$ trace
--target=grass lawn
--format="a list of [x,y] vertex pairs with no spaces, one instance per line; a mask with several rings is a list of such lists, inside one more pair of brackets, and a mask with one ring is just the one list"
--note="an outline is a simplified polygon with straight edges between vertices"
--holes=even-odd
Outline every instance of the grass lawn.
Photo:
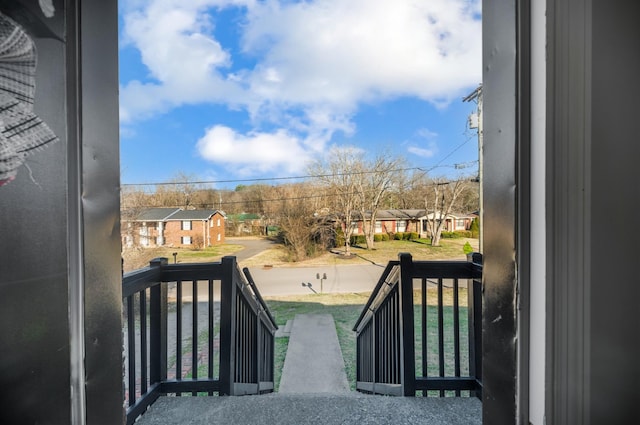
[[143,268],[148,266],[151,259],[162,257],[168,258],[171,263],[174,261],[173,252],[177,253],[177,262],[182,263],[205,262],[215,262],[220,261],[222,257],[236,253],[244,248],[242,245],[234,244],[222,244],[196,250],[192,249],[163,247],[131,249],[125,250],[122,255],[124,262],[123,266],[125,272]]
[[468,241],[474,250],[478,251],[478,239],[460,238],[458,239],[441,239],[441,246],[432,247],[427,239],[421,239],[413,241],[395,241],[377,242],[373,250],[367,250],[365,246],[356,245],[351,247],[351,252],[356,255],[348,259],[336,253],[343,250],[336,250],[299,262],[291,262],[287,261],[288,254],[282,246],[276,246],[240,263],[241,267],[255,267],[269,265],[280,267],[306,267],[328,265],[370,264],[372,263],[386,265],[389,261],[398,259],[398,253],[407,252],[412,254],[414,260],[439,260],[443,259],[456,260],[464,260],[466,256],[463,250],[464,244]]
[[[398,259],[398,254],[404,252],[410,252],[415,260],[427,260],[450,259],[464,260],[466,257],[463,251],[464,243],[469,242],[474,250],[478,250],[478,239],[461,238],[457,239],[441,239],[441,246],[432,247],[427,239],[421,239],[413,241],[396,241],[376,242],[373,250],[367,250],[366,246],[356,245],[351,247],[352,257],[347,259],[338,254],[342,249],[324,253],[300,262],[288,262],[288,254],[282,245],[276,245],[249,259],[239,262],[239,267],[255,267],[267,265],[279,267],[306,267],[330,265],[375,264],[386,265],[389,261]],[[182,263],[197,262],[218,262],[223,256],[231,255],[243,249],[242,245],[229,243],[195,250],[191,249],[162,247],[150,248],[128,249],[123,252],[124,268],[125,272],[147,267],[151,258],[166,257],[173,263],[173,253],[177,253],[177,261]]]

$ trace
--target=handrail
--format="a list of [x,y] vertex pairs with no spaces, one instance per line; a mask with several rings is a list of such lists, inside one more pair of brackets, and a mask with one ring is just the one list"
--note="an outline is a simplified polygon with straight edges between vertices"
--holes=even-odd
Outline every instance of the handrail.
[[161,282],[161,271],[159,267],[149,267],[129,272],[123,275],[122,295],[123,299]]
[[[202,392],[212,395],[216,393],[232,395],[255,394],[273,391],[273,369],[274,335],[278,327],[249,272],[241,273],[234,256],[223,257],[221,262],[205,263],[168,264],[166,257],[152,260],[149,266],[123,275],[122,291],[126,317],[125,325],[128,386],[127,424],[132,424],[161,394],[186,392],[196,396]],[[176,287],[175,313],[168,313],[168,283]],[[183,301],[183,283],[191,286],[191,301]],[[175,368],[168,366],[168,347],[174,347]],[[174,315],[175,339],[168,332],[168,316]],[[192,331],[182,336],[183,318],[191,321]],[[208,335],[207,347],[202,347],[201,335]],[[199,301],[199,289],[209,293],[204,295],[205,301]],[[206,366],[205,376],[199,376],[198,368]],[[191,351],[191,355],[183,357],[184,350]],[[206,302],[204,311],[197,306]],[[190,309],[192,314],[186,315],[186,309]],[[209,323],[199,325],[202,319]]]
[[[428,391],[438,390],[442,397],[446,391],[454,391],[456,396],[460,396],[463,390],[480,397],[482,389],[481,335],[482,315],[482,258],[481,254],[475,253],[468,256],[468,261],[413,261],[410,254],[399,254],[399,261],[389,262],[353,328],[356,333],[357,345],[357,375],[356,390],[391,395],[414,395],[419,390],[426,395]],[[459,280],[467,280],[467,307],[460,307]],[[468,340],[468,363],[463,371],[461,359],[461,336]],[[450,282],[447,291],[451,291],[453,305],[445,307],[443,297],[445,281]],[[415,316],[414,305],[414,284],[421,288],[418,309],[420,317]],[[438,364],[431,364],[428,359],[433,349],[437,350]],[[427,332],[427,328],[433,325],[438,340],[429,342],[431,331]],[[453,336],[453,344],[447,348],[444,335],[451,332]],[[453,371],[445,366],[445,358],[451,356],[454,360]],[[451,325],[444,325],[445,309],[452,318]],[[416,376],[416,355],[421,359],[419,376]],[[437,294],[427,295],[428,284],[437,289]],[[436,296],[438,301],[436,305],[428,304],[426,298]],[[432,366],[439,369],[434,376],[427,376]],[[466,315],[466,331],[462,325],[461,315]],[[468,376],[460,376],[468,371]]]
[[266,314],[269,319],[274,331],[278,329],[276,322],[271,313],[269,309],[261,295],[249,270],[247,267],[243,268],[243,272],[247,280],[247,281],[251,288],[256,299],[259,303],[262,311]]
[[[386,294],[383,290],[397,283],[398,275],[398,269],[399,261],[389,261],[363,309],[357,321],[352,330],[358,332],[361,322],[374,310],[379,306]],[[382,297],[380,296],[382,290]]]

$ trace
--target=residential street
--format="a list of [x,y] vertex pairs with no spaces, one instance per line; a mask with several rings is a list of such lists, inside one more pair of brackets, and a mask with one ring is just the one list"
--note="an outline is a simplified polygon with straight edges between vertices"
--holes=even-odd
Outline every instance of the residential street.
[[[373,265],[348,265],[344,266],[323,266],[290,268],[292,267],[267,269],[260,267],[248,268],[260,292],[264,296],[308,294],[314,292],[321,293],[369,292],[373,289],[385,268]],[[317,279],[318,274],[321,278],[326,275],[326,279]]]
[[[314,292],[321,293],[370,292],[374,287],[385,267],[375,265],[348,265],[344,266],[286,267],[278,268],[250,267],[249,270],[262,296],[309,294]],[[234,254],[239,262],[255,255],[270,247],[273,243],[265,239],[233,238],[226,239],[231,243],[246,246],[243,250]],[[318,275],[323,279],[318,279]]]

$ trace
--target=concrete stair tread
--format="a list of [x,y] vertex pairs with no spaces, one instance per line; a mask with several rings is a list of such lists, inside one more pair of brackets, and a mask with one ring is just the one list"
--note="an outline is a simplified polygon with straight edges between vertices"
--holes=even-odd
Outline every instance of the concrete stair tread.
[[290,394],[276,393],[265,395],[225,397],[160,397],[138,421],[136,425],[200,425],[220,423],[239,425],[272,424],[284,425],[373,424],[392,423],[396,425],[422,424],[429,425],[482,425],[482,404],[477,398],[393,397],[353,393],[339,394]]
[[275,337],[289,337],[291,333],[291,329],[293,324],[293,319],[289,320],[288,319],[284,327],[279,327],[275,334]]

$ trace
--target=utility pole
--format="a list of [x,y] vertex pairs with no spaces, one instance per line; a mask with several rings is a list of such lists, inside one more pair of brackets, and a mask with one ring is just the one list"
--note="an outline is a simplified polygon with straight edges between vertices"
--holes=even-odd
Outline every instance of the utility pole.
[[[482,99],[482,83],[471,93],[463,98],[463,102],[467,102],[474,101],[476,104],[476,112],[472,114],[468,117],[468,125],[470,129],[476,129],[478,137],[478,160],[479,168],[478,172],[479,188],[479,202],[480,212],[483,212],[483,127],[482,110],[483,106]],[[479,231],[479,248],[480,252],[483,252],[483,230],[484,224],[482,220],[481,221]]]

